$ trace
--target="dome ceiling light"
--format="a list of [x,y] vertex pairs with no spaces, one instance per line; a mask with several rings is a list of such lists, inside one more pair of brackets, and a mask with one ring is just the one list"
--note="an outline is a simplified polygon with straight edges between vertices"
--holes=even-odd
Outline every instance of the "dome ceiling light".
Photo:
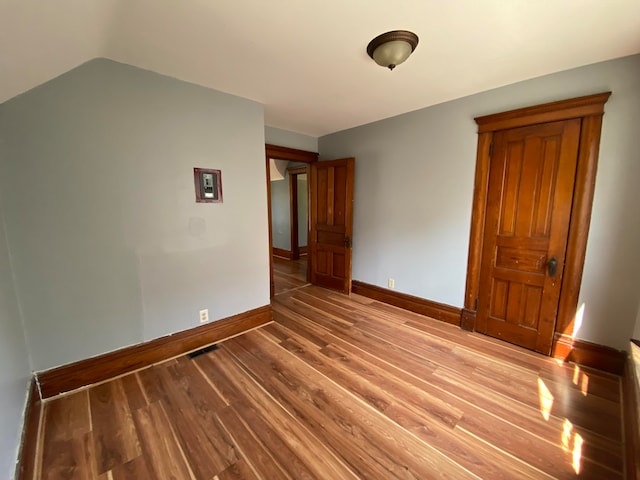
[[416,48],[419,40],[417,35],[411,32],[402,30],[395,30],[379,35],[370,42],[367,47],[367,54],[379,65],[393,70],[398,65],[404,62]]

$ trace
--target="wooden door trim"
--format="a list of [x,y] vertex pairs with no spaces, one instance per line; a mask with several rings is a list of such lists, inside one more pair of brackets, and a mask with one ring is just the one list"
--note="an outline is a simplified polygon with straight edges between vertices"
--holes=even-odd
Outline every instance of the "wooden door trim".
[[478,133],[493,132],[499,130],[510,129],[525,126],[584,117],[602,115],[604,111],[604,105],[612,92],[605,92],[597,94],[542,104],[490,115],[478,117],[474,119],[478,125]]
[[495,131],[575,118],[582,118],[581,132],[573,203],[570,222],[565,266],[554,338],[554,356],[558,336],[572,333],[582,275],[592,207],[604,105],[612,92],[598,94],[533,106],[475,118],[478,128],[477,154],[471,224],[464,306],[461,316],[461,327],[474,331],[476,314],[485,223],[491,148]]
[[24,421],[21,444],[19,450],[15,476],[16,480],[32,480],[35,476],[38,444],[39,424],[40,424],[43,406],[35,375],[33,375],[31,380],[25,408]]
[[302,150],[270,144],[265,144],[266,153],[270,158],[306,163],[313,163],[317,161],[319,154],[316,152]]
[[623,421],[625,426],[623,439],[625,447],[626,479],[630,480],[640,480],[640,419],[638,415],[640,402],[640,390],[636,378],[640,365],[634,361],[635,354],[640,353],[640,343],[636,340],[632,339],[629,345],[629,354],[625,355],[625,364],[624,373],[622,378],[623,404]]
[[272,216],[270,174],[270,158],[307,163],[313,163],[318,161],[318,153],[269,144],[265,144],[266,172],[267,197],[268,219],[269,255],[270,289],[270,298],[273,298],[275,292],[273,266]]
[[289,194],[290,216],[290,233],[291,255],[291,260],[297,260],[300,256],[299,235],[298,208],[298,191],[297,176],[299,175],[308,173],[308,166],[302,166],[287,168],[289,175]]

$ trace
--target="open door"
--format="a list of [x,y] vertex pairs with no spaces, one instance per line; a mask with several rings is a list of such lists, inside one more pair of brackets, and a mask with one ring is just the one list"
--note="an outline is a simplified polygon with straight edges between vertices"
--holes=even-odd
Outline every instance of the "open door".
[[310,239],[310,280],[312,284],[342,291],[348,295],[351,290],[352,241],[354,174],[355,158],[348,158],[337,160],[320,162],[311,164],[310,177],[311,206],[310,211],[311,228]]

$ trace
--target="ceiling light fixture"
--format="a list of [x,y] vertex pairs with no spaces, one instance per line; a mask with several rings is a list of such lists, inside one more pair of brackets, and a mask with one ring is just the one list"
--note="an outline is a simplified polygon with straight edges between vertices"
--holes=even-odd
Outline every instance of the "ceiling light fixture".
[[416,48],[419,40],[417,35],[411,32],[402,30],[395,30],[379,35],[370,42],[367,47],[367,53],[378,65],[389,68],[391,71],[398,65],[404,62]]

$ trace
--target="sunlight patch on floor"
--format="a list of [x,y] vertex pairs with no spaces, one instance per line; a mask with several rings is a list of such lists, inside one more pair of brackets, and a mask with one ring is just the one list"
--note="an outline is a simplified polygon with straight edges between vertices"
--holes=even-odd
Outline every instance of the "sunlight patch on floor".
[[572,434],[573,426],[571,422],[567,419],[565,419],[563,425],[563,430],[561,442],[564,451],[570,451],[570,445]]
[[582,463],[582,452],[584,441],[583,437],[578,433],[573,431],[573,424],[566,418],[563,423],[563,434],[562,432],[561,442],[563,450],[571,455],[571,464],[573,469],[576,474],[580,474]]
[[[582,452],[584,441],[582,436],[578,433],[573,431],[573,425],[570,420],[565,418],[562,429],[561,440],[561,445],[564,451],[570,454],[572,467],[575,473],[579,474],[581,470],[582,460]],[[540,411],[544,419],[548,421],[551,415],[554,401],[554,397],[542,378],[538,377],[538,384]],[[587,396],[588,390],[589,377],[582,371],[578,365],[574,365],[573,384],[579,387],[583,395]]]
[[587,375],[583,373],[581,382],[580,383],[580,387],[581,393],[585,396],[587,396],[588,392],[589,379],[588,375]]
[[554,398],[552,394],[542,379],[538,378],[539,399],[540,403],[540,410],[542,415],[545,420],[549,420],[552,407],[553,406]]
[[582,371],[578,365],[575,365],[574,368],[573,380],[573,384],[579,387],[581,392],[584,396],[588,396],[589,376]]
[[581,470],[582,448],[584,442],[582,437],[577,432],[574,436],[573,445],[572,462],[572,466],[576,474],[579,474]]

